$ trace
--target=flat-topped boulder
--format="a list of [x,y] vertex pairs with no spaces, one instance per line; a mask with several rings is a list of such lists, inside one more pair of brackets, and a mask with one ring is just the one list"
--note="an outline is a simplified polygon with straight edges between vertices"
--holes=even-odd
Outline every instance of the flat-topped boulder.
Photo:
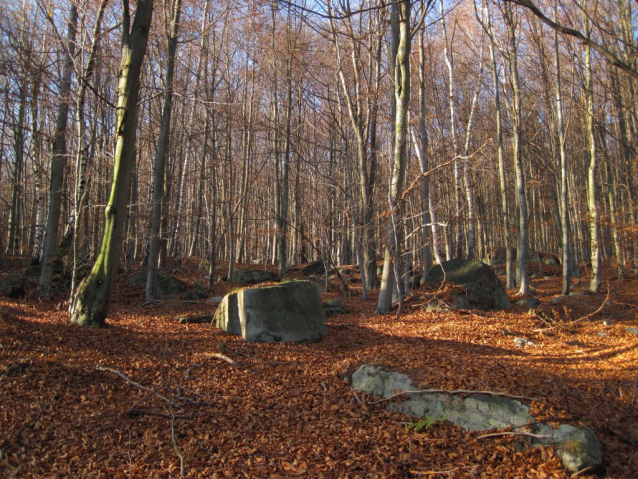
[[309,343],[319,341],[327,332],[319,288],[315,283],[308,281],[292,281],[278,284],[244,289],[227,295],[222,301],[216,314],[217,327],[231,333],[240,335],[249,342],[294,342]]

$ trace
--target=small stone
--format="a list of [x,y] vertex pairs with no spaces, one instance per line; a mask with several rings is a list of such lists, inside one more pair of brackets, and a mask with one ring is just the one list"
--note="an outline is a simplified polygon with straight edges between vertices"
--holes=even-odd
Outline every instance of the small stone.
[[536,344],[531,341],[527,340],[524,338],[516,338],[515,337],[514,342],[518,347],[524,348],[527,344],[527,346],[536,346],[534,345]]
[[605,304],[606,307],[610,307],[613,306],[613,302],[611,301],[606,301]]
[[599,336],[604,338],[609,336],[608,335],[608,334],[603,331],[599,331],[598,334]]
[[611,326],[612,324],[613,323],[609,320],[604,320],[603,323],[604,326]]
[[634,327],[627,327],[625,328],[627,332],[634,335],[638,335],[638,328]]

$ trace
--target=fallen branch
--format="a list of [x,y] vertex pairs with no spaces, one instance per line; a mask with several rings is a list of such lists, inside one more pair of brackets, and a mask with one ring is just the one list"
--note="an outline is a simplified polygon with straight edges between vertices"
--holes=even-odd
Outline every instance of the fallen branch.
[[171,421],[171,434],[174,450],[178,457],[180,461],[180,476],[183,477],[185,476],[185,459],[183,455],[180,451],[177,442],[175,431],[175,419],[176,417],[173,411],[171,402],[169,401],[168,405],[170,413]]
[[192,416],[180,415],[170,415],[165,413],[154,411],[136,408],[132,408],[127,411],[128,416],[141,415],[146,415],[157,416],[169,419],[192,419]]
[[221,353],[211,353],[212,357],[225,361],[234,366],[238,366],[238,363],[231,358]]
[[142,390],[150,393],[161,399],[166,402],[171,406],[172,404],[171,400],[155,391],[144,386],[134,381],[124,374],[119,371],[100,365],[96,365],[96,369],[102,371],[107,371],[113,373],[117,375],[126,381]]
[[498,437],[507,436],[517,436],[532,437],[537,439],[546,440],[551,440],[552,436],[543,435],[539,435],[531,433],[523,432],[503,432],[499,433],[492,433],[476,437],[477,439],[481,439]]
[[590,468],[592,467],[587,467],[575,473],[571,476],[570,475],[570,479],[572,478],[576,478],[580,476],[582,474],[592,469]]
[[570,326],[574,324],[589,318],[595,315],[602,310],[609,299],[610,295],[609,281],[607,284],[607,293],[606,297],[603,301],[599,308],[593,312],[586,315],[576,320],[566,323],[560,324],[556,326],[548,328],[542,329],[535,329],[534,332],[539,332],[541,333],[561,328],[561,327]]
[[390,397],[373,402],[368,403],[369,405],[373,405],[389,401],[397,397],[413,394],[426,394],[439,393],[450,394],[487,395],[500,397],[504,397],[512,399],[519,399],[539,402],[543,401],[538,398],[512,395],[504,393],[500,393],[491,391],[458,390],[427,389],[428,390],[405,391],[391,395]]

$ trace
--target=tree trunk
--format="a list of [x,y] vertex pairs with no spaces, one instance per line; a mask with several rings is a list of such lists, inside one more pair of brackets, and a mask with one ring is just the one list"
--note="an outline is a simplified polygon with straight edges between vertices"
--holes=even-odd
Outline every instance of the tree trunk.
[[402,189],[404,184],[407,153],[407,115],[410,97],[410,61],[411,43],[410,20],[410,0],[398,0],[392,4],[392,29],[393,43],[396,47],[391,58],[394,65],[394,86],[395,100],[394,131],[395,135],[389,199],[391,211],[388,232],[388,239],[384,254],[384,265],[378,303],[375,313],[385,314],[390,310],[392,302],[392,292],[395,286],[395,279],[398,290],[399,309],[402,303],[402,282],[394,276],[401,273],[401,249],[403,245],[403,217],[402,212],[403,206]]
[[54,265],[53,261],[56,253],[62,198],[63,179],[67,159],[66,136],[70,98],[71,82],[73,71],[73,66],[78,16],[77,7],[72,2],[69,16],[66,47],[64,57],[63,73],[60,85],[58,113],[53,142],[53,148],[50,172],[49,210],[47,220],[46,231],[38,290],[40,297],[48,294],[52,282]]
[[81,284],[73,299],[70,311],[72,321],[81,325],[100,327],[105,325],[112,289],[118,270],[122,245],[122,236],[130,190],[136,138],[137,108],[143,59],[145,54],[153,10],[153,0],[138,0],[137,9],[131,30],[129,6],[125,0],[122,27],[122,55],[119,74],[115,146],[111,187],[105,210],[105,219],[100,248],[94,267],[89,275]]
[[528,255],[528,215],[525,191],[525,181],[521,150],[522,146],[522,134],[521,130],[522,122],[520,81],[518,67],[518,52],[516,34],[516,20],[511,8],[511,4],[507,3],[504,7],[505,21],[507,25],[508,45],[507,50],[510,67],[510,80],[513,92],[512,111],[512,142],[516,181],[518,218],[517,227],[518,238],[517,245],[517,273],[520,286],[519,294],[529,294]]
[[172,8],[170,30],[167,34],[167,63],[165,93],[161,124],[154,157],[151,190],[151,202],[150,239],[146,288],[146,302],[155,301],[158,297],[157,285],[158,265],[160,246],[160,231],[162,212],[162,196],[164,189],[164,183],[166,159],[169,144],[173,97],[173,84],[179,32],[179,21],[181,10],[181,0],[174,0]]
[[[589,139],[590,155],[590,159],[588,171],[588,201],[590,228],[590,242],[592,271],[588,290],[595,293],[599,292],[602,272],[601,245],[598,205],[598,191],[596,182],[596,178],[598,165],[598,148],[596,134],[594,103],[593,78],[591,60],[591,47],[585,46],[585,91],[587,107],[587,127]],[[587,17],[585,17],[586,27],[586,35],[589,36],[589,29]]]

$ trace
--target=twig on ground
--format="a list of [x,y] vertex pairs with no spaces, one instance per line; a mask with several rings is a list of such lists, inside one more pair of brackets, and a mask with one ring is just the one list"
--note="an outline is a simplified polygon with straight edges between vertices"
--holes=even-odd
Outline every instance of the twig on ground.
[[363,402],[362,401],[358,396],[354,390],[352,390],[352,392],[356,400],[359,404],[361,406],[363,406]]
[[160,394],[155,391],[144,386],[134,381],[124,374],[119,371],[100,365],[96,365],[96,369],[102,371],[106,371],[111,372],[117,375],[126,381],[142,390],[150,393],[161,399],[171,405],[172,403],[170,399]]
[[212,353],[212,357],[225,361],[234,366],[238,366],[238,363],[231,358],[221,353]]
[[462,389],[456,390],[430,389],[425,390],[405,391],[391,395],[390,397],[368,403],[369,405],[373,405],[389,401],[397,397],[413,394],[430,394],[434,393],[455,394],[459,394],[480,395],[480,394],[493,396],[504,397],[514,399],[520,399],[539,402],[543,401],[538,398],[512,395],[504,393],[500,393],[491,391],[485,391],[463,390]]
[[580,476],[581,474],[586,472],[592,469],[590,468],[592,467],[587,467],[573,474],[570,478],[576,478]]
[[173,446],[176,453],[180,461],[180,476],[183,477],[185,476],[185,460],[183,455],[180,451],[177,442],[175,430],[175,420],[176,416],[174,414],[172,407],[172,403],[169,401],[168,405],[170,413],[171,421],[171,434]]
[[538,332],[542,333],[553,330],[572,325],[579,322],[589,318],[595,315],[602,310],[609,299],[611,291],[609,287],[609,281],[607,284],[607,294],[600,307],[593,312],[579,318],[573,321],[566,323],[560,324],[556,326],[548,328],[542,329],[535,329],[534,332]]
[[128,416],[139,415],[146,415],[157,416],[169,419],[192,419],[192,416],[179,415],[173,415],[167,414],[160,412],[136,408],[132,408],[127,411]]
[[481,439],[498,437],[507,436],[518,436],[531,437],[542,440],[545,439],[549,440],[553,437],[545,435],[539,435],[531,433],[523,432],[503,432],[499,433],[492,433],[484,435],[478,436],[477,439]]
[[40,410],[36,415],[34,419],[28,423],[26,422],[21,426],[16,435],[19,435],[24,429],[28,424],[37,422],[39,419],[54,401],[58,399],[58,395],[56,392],[51,398]]

